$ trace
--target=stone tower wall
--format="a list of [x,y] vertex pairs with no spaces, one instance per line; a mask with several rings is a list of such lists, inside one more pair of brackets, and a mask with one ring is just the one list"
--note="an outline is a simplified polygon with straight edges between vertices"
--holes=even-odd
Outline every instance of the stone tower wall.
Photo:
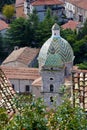
[[[50,97],[54,97],[52,98],[56,97],[57,103],[56,101],[57,105],[59,105],[61,101],[61,97],[59,93],[60,93],[60,88],[64,83],[64,69],[61,70],[57,71],[59,70],[51,71],[53,70],[48,71],[50,70],[45,71],[47,70],[41,71],[42,81],[42,87],[41,91],[42,89],[42,94],[44,98],[45,103],[49,106],[50,104],[51,106]],[[54,89],[52,93],[50,90],[50,85],[53,85],[54,87]]]

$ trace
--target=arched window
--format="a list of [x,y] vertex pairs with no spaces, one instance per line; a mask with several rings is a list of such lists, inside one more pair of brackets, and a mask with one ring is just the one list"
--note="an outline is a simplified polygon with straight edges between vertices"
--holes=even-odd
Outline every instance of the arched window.
[[53,80],[53,78],[50,78],[50,80]]
[[51,104],[53,101],[53,97],[51,95],[50,100]]
[[52,83],[50,86],[50,92],[53,92],[54,91],[54,87]]

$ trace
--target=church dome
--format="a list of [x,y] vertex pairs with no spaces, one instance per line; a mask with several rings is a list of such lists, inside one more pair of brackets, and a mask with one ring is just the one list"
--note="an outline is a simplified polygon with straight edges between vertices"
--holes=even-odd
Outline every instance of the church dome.
[[66,63],[73,62],[74,57],[72,48],[71,47],[69,43],[64,39],[60,36],[60,30],[59,26],[55,23],[52,28],[52,35],[43,45],[41,49],[38,57],[39,67],[44,67],[42,66],[51,67],[61,67]]

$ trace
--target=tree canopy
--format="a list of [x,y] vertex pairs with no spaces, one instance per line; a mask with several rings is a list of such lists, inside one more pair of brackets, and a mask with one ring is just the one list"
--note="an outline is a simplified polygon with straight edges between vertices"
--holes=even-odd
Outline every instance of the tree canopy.
[[32,14],[30,14],[28,19],[20,18],[18,18],[15,20],[10,24],[10,28],[8,29],[6,37],[7,37],[7,41],[9,41],[9,43],[11,46],[15,46],[16,45],[20,47],[23,46],[39,47],[41,47],[43,43],[48,39],[46,38],[49,38],[51,34],[51,29],[53,24],[55,23],[55,19],[51,16],[49,12],[51,11],[48,11],[45,19],[43,20],[45,21],[40,22],[37,15],[36,11],[34,10]]
[[2,11],[4,16],[9,20],[11,20],[11,19],[14,15],[14,13],[15,9],[13,5],[6,5],[4,6]]
[[[35,97],[30,98],[29,96],[20,96],[15,99],[16,106],[18,110],[17,113],[16,112],[14,116],[6,125],[5,122],[7,118],[6,115],[2,118],[2,116],[0,116],[0,121],[2,121],[4,125],[1,130],[72,130],[86,130],[87,128],[87,121],[85,112],[81,108],[77,106],[74,108],[71,103],[69,99],[65,98],[62,100],[64,100],[62,104],[59,106],[54,106],[53,104],[53,107],[49,109],[44,105],[44,100],[41,98],[35,99]],[[4,112],[3,116],[5,114]]]
[[25,19],[23,18],[19,18],[15,20],[10,24],[10,27],[7,32],[6,37],[6,39],[11,47],[14,48],[14,46],[20,46],[20,47],[24,45],[25,45],[26,41],[25,43],[25,37],[24,33],[25,29]]

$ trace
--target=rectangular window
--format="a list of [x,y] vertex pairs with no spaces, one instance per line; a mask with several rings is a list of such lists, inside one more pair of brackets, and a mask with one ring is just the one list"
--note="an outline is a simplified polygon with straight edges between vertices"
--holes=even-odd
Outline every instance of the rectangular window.
[[51,83],[50,88],[50,92],[53,92],[54,88],[54,87]]
[[47,9],[47,5],[44,5],[44,9]]
[[25,86],[25,91],[28,92],[30,92],[30,86],[28,85]]
[[79,22],[83,22],[83,16],[81,15],[79,15]]

